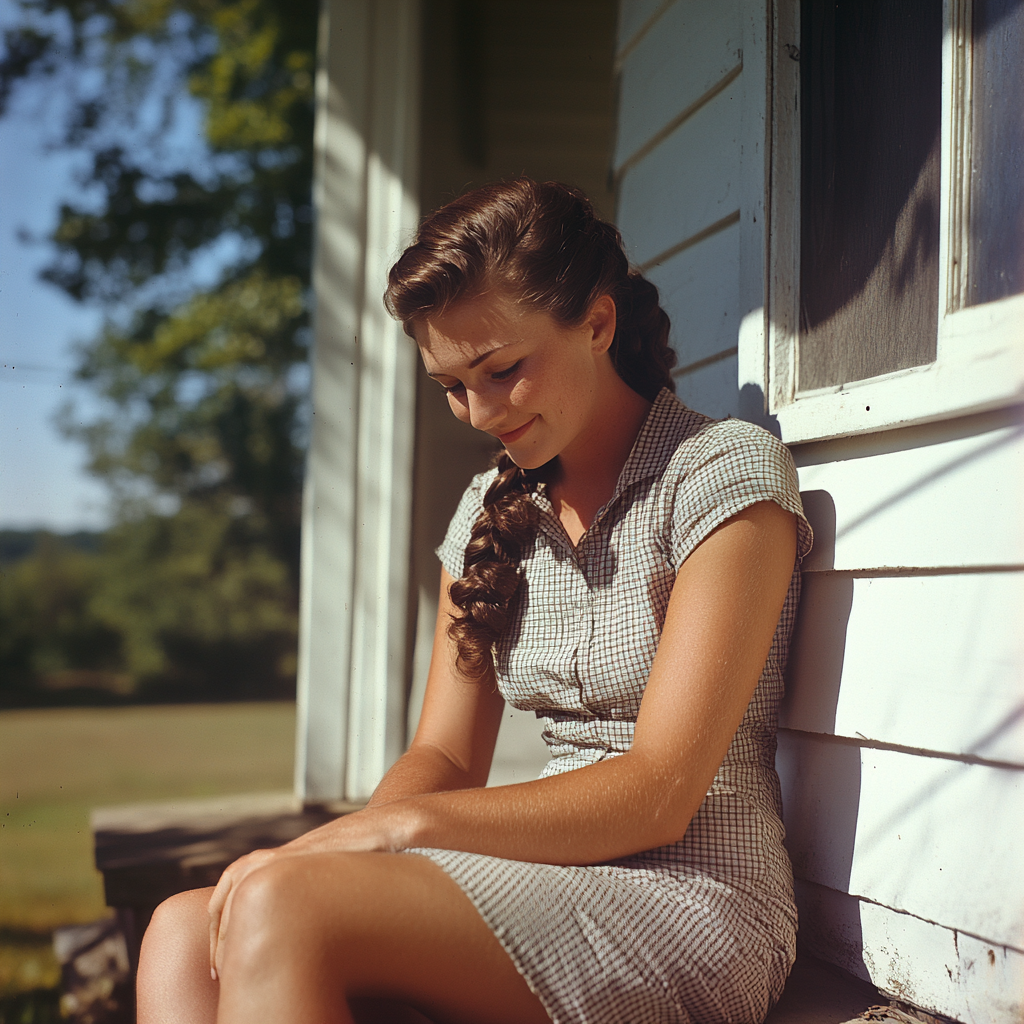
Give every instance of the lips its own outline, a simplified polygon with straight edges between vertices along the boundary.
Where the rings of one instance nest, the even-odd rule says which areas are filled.
[[[527,431],[536,419],[536,416],[520,427],[506,433],[497,435],[502,444],[507,446],[521,438]]]

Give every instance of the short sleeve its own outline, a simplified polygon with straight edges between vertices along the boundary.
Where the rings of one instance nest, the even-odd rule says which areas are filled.
[[[671,528],[670,559],[676,571],[697,546],[718,526],[744,509],[758,502],[770,500],[796,515],[798,527],[797,561],[809,552],[813,539],[811,528],[804,515],[795,466],[789,449],[768,431],[742,420],[730,419],[712,423],[691,441],[693,448],[680,454]]]
[[[442,544],[435,551],[443,566],[454,579],[462,578],[465,566],[465,551],[471,537],[473,527],[483,506],[483,496],[496,475],[497,470],[492,470],[476,475],[465,491],[453,516]]]

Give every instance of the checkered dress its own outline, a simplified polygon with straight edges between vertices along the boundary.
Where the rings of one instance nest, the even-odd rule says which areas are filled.
[[[439,864],[466,892],[556,1024],[646,1024],[650,1022],[760,1022],[780,994],[794,958],[796,921],[790,865],[784,848],[779,785],[774,766],[777,707],[783,692],[783,672],[799,594],[799,572],[795,572],[760,682],[715,779],[682,841],[597,866],[552,866],[449,850],[416,850]],[[541,512],[535,543],[521,561],[524,579],[512,624],[494,652],[498,686],[509,704],[536,712],[551,754],[545,777],[628,752],[676,573],[688,555],[720,524],[754,502],[771,499],[798,516],[800,557],[811,545],[790,453],[772,434],[741,420],[714,421],[685,407],[668,391],[660,392],[610,498],[574,551],[541,484],[532,497]],[[453,577],[463,574],[465,546],[495,470],[477,476],[464,495],[438,554]]]

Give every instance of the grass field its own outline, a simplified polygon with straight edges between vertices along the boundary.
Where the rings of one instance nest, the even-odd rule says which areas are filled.
[[[294,743],[294,705],[279,703],[0,711],[0,995],[54,983],[55,965],[49,952],[49,932],[57,926],[94,920],[105,913],[101,878],[93,866],[89,813],[92,807],[145,801],[291,789]]]

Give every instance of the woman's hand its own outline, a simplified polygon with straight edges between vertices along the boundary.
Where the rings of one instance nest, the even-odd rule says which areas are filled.
[[[257,850],[236,860],[225,869],[211,897],[208,909],[210,921],[210,959],[212,976],[216,980],[219,975],[222,941],[229,920],[232,897],[239,884],[250,874],[281,858],[328,852],[395,852],[414,845],[415,801],[399,800],[346,815],[313,830],[278,848]]]

